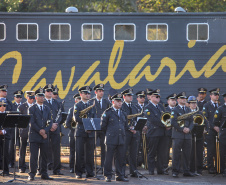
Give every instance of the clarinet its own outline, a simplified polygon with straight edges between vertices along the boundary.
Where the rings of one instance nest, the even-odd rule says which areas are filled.
[[[59,119],[62,111],[62,109],[63,105],[64,106],[65,101],[63,99],[62,104],[59,110],[58,111],[55,121],[56,124]]]

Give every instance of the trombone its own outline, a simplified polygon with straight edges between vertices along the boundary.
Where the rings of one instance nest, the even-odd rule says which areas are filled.
[[[220,173],[220,158],[219,145],[219,132],[218,135],[216,137],[216,161],[217,165],[216,163],[217,170],[217,173]]]

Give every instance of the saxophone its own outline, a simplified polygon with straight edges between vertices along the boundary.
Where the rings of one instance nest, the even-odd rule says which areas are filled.
[[[132,119],[139,116],[143,114],[143,108],[141,112],[141,113],[134,114],[128,115],[127,114],[127,119]]]
[[[177,117],[177,123],[178,123],[180,127],[184,127],[185,119],[186,119],[195,114],[199,111],[199,107],[197,107],[197,111],[186,113],[188,114],[184,114],[182,115]]]
[[[79,117],[82,118],[87,118],[88,117],[87,114],[95,105],[95,100],[93,104],[93,105],[90,106],[86,108],[79,112]]]

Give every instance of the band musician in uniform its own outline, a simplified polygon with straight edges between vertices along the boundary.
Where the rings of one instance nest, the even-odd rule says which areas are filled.
[[[69,138],[70,152],[69,161],[70,173],[74,173],[75,161],[75,138],[74,136],[75,128],[72,127],[72,121],[74,125],[75,123],[75,121],[73,117],[74,116],[73,112],[74,114],[74,108],[79,101],[81,101],[81,98],[79,93],[78,93],[73,96],[73,97],[75,101],[75,102],[74,106],[69,109],[67,118],[66,119],[66,127],[69,128],[69,132],[68,134]]]
[[[15,137],[15,129],[13,128],[11,128],[10,135],[9,152],[9,167],[13,168],[14,166],[15,155],[14,151]],[[15,101],[12,105],[12,111],[17,111],[18,107],[22,104],[22,99],[23,91],[19,90],[14,92],[14,101]],[[19,138],[19,129],[17,129],[17,142],[19,143],[19,147],[20,147]]]
[[[20,142],[19,160],[19,172],[21,173],[25,173],[27,167],[25,162],[26,152],[26,151],[28,140],[29,125],[28,124],[27,128],[20,128],[19,132]],[[26,97],[27,101],[18,107],[18,110],[23,114],[27,115],[28,113],[28,109],[33,105],[35,98],[35,92],[33,91],[26,91]]]
[[[185,106],[187,99],[185,92],[181,92],[176,96],[178,104],[171,113],[172,136],[173,142],[173,154],[172,169],[172,173],[173,177],[178,177],[180,169],[181,150],[182,150],[183,158],[183,175],[192,177],[194,176],[190,171],[189,169],[190,165],[190,161],[192,142],[192,137],[191,132],[193,128],[193,120],[192,116],[189,116],[179,123],[177,120],[178,117],[186,114],[191,112],[190,108],[189,108]]]
[[[29,114],[31,115],[29,136],[30,150],[30,165],[29,170],[30,168],[28,180],[33,181],[36,174],[38,163],[38,156],[40,150],[40,167],[39,165],[41,175],[41,179],[48,180],[54,180],[48,176],[47,169],[47,162],[48,140],[48,133],[50,130],[52,126],[52,121],[51,112],[50,108],[43,104],[44,100],[44,89],[41,88],[35,91],[36,99],[36,104],[30,107],[29,110]]]
[[[218,102],[219,98],[219,93],[220,89],[218,88],[216,88],[209,91],[210,93],[210,98],[211,100],[205,104],[204,103],[203,110],[203,115],[207,118],[208,122],[208,125],[206,125],[207,132],[208,132],[206,136],[207,146],[207,160],[208,170],[210,174],[215,174],[216,172],[216,166],[214,163],[214,159],[216,159],[216,139],[217,133],[215,129],[214,128],[215,125],[213,124],[214,114],[217,109],[219,106]]]
[[[93,168],[94,170],[94,157],[95,133],[91,131],[85,131],[82,119],[82,117],[93,118],[97,117],[96,116],[95,110],[92,106],[93,104],[89,100],[91,88],[88,86],[84,86],[79,89],[79,93],[81,98],[81,101],[76,104],[74,109],[75,119],[77,123],[75,130],[75,146],[76,150],[75,167],[76,178],[78,179],[82,178],[82,174],[84,173],[84,165],[85,163],[86,174],[86,178],[93,177],[94,177]],[[91,108],[91,109],[83,115],[79,114],[81,113],[79,112],[89,107]]]
[[[8,168],[9,160],[8,149],[10,137],[9,127],[4,129],[0,127],[0,170],[2,167],[3,160],[4,162],[3,173],[6,176],[10,175],[9,174],[9,166]],[[7,105],[7,101],[6,98],[0,98],[0,114],[3,113],[5,113]],[[3,150],[4,152],[4,161],[3,159]]]
[[[121,181],[128,182],[128,179],[124,178],[123,165],[124,156],[125,138],[125,132],[129,129],[127,121],[127,114],[121,109],[122,105],[122,95],[120,94],[116,94],[111,97],[112,101],[112,107],[111,107],[104,112],[101,119],[101,128],[105,134],[105,139],[106,151],[104,167],[104,174],[106,182],[111,182],[112,174],[112,166],[113,156],[115,157],[116,177],[116,181]]]
[[[111,106],[108,100],[103,98],[104,94],[104,84],[97,84],[97,85],[93,87],[93,89],[95,93],[96,96],[91,100],[92,102],[95,101],[95,109],[97,118],[101,118],[102,115],[105,110]],[[100,139],[101,153],[101,167],[102,169],[104,165],[105,155],[105,143],[104,145],[105,133],[104,135],[103,131],[99,131],[95,134],[97,134],[97,140],[98,138]]]
[[[204,138],[203,134],[204,134],[205,125],[207,125],[207,121],[200,110],[195,114],[193,115],[194,125],[194,127],[192,131],[192,146],[190,168],[191,173],[192,173],[197,176],[202,175],[203,163],[203,154]],[[189,106],[192,112],[198,111],[197,110],[198,106],[197,105],[197,101],[195,96],[189,96],[188,101]],[[195,147],[196,145],[196,149]],[[196,150],[196,154],[195,152]]]
[[[48,84],[44,87],[45,93],[45,98],[44,105],[48,106],[51,110],[53,122],[52,127],[50,130],[49,135],[49,145],[48,160],[49,164],[48,165],[48,169],[53,169],[53,175],[62,175],[64,174],[60,172],[61,165],[60,154],[60,129],[61,113],[59,116],[58,113],[61,108],[60,103],[56,100],[52,98],[53,88],[54,88],[52,84]]]
[[[131,177],[140,177],[140,176],[137,172],[137,159],[138,143],[140,136],[140,135],[139,131],[134,130],[134,128],[137,122],[135,116],[135,118],[128,120],[128,125],[130,129],[128,130],[126,130],[125,149],[124,163],[123,168],[124,176],[125,174],[127,158],[129,159],[129,164]],[[124,101],[122,105],[122,110],[126,112],[128,116],[129,115],[136,114],[138,113],[138,110],[135,105],[132,104],[133,96],[133,90],[131,89],[126,89],[121,93],[123,96]],[[127,153],[128,151],[128,155],[127,157]]]
[[[164,157],[164,161],[163,164],[164,170],[168,172],[169,166],[168,167],[170,156],[170,149],[172,146],[172,127],[170,127],[165,130],[164,140],[165,146],[165,152],[163,152],[167,155]],[[168,105],[165,109],[165,111],[171,113],[175,107],[177,102],[176,101],[176,94],[174,93],[172,94],[171,94],[167,97],[166,97]]]
[[[203,109],[204,104],[208,102],[205,100],[206,96],[207,89],[205,88],[198,88],[198,92],[197,103],[198,106],[200,111],[204,110]]]
[[[163,105],[159,103],[160,101],[160,91],[161,90],[158,89],[148,92],[148,94],[150,97],[149,104],[145,106],[145,116],[147,119],[147,126],[148,130],[147,133],[148,153],[148,167],[149,173],[150,175],[154,175],[154,170],[156,166],[157,169],[157,173],[159,174],[163,174],[168,175],[168,172],[164,170],[163,164],[165,155],[163,152],[165,148],[164,137],[166,128],[161,121],[161,116],[165,111]],[[157,157],[157,161],[155,163],[155,161],[156,156]]]
[[[214,130],[219,134],[219,151],[217,152],[220,152],[220,173],[222,173],[223,177],[226,177],[226,168],[225,164],[226,148],[226,93],[225,93],[222,95],[224,99],[224,104],[222,106],[218,107],[215,113],[213,122],[214,126]]]

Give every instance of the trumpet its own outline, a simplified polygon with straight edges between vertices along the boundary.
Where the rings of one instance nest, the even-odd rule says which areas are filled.
[[[171,117],[171,113],[170,112],[166,112],[164,113],[163,113],[161,117],[161,121],[165,126],[167,128],[171,127],[170,119]]]
[[[93,104],[93,105],[90,106],[86,108],[81,111],[80,110],[79,117],[82,118],[87,118],[88,117],[87,114],[95,105],[95,100]]]
[[[193,122],[199,125],[200,126],[204,125],[204,116],[200,114],[197,114],[193,116]]]

